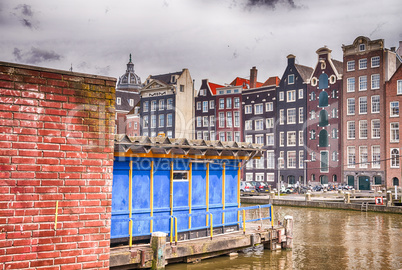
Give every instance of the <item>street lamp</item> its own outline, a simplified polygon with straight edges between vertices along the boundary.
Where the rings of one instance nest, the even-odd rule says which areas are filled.
[[[306,180],[307,178],[307,163],[312,161],[310,160],[306,160],[302,161],[304,162],[304,186],[307,186]]]
[[[285,160],[281,157],[278,157],[278,186],[277,184],[278,192],[278,199],[280,195],[280,176],[281,178],[280,172],[281,162],[279,162]]]

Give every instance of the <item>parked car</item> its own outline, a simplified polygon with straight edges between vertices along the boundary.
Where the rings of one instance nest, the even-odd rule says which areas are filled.
[[[267,185],[265,184],[267,183],[256,181],[251,181],[251,184],[254,185],[255,188],[257,192],[264,193],[269,193],[270,190],[269,189]]]
[[[252,195],[256,193],[256,190],[254,185],[249,181],[241,181],[240,184],[240,189],[241,195]]]

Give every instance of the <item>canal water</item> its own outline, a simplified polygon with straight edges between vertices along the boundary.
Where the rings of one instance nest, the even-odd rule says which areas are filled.
[[[166,270],[205,270],[231,269],[246,270],[279,269],[343,269],[384,269],[395,270],[402,269],[402,215],[326,209],[287,207],[276,206],[274,210],[275,219],[283,220],[285,215],[291,215],[294,219],[294,245],[293,250],[285,251],[271,251],[258,248],[251,249],[244,253],[240,253],[237,257],[223,256],[202,261],[196,264],[174,264],[166,266]],[[256,213],[250,213],[250,217],[256,215]]]

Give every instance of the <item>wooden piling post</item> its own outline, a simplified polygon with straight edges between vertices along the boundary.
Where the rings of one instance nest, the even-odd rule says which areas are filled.
[[[291,216],[285,216],[284,219],[284,223],[286,239],[286,243],[284,247],[286,249],[292,249],[293,247],[293,217]]]
[[[392,193],[391,191],[387,191],[386,196],[387,202],[387,206],[392,206],[393,199],[392,197]]]
[[[162,232],[153,232],[151,238],[151,247],[153,251],[152,270],[160,270],[165,269],[166,261],[165,256],[166,242],[166,238],[167,234]]]
[[[345,203],[350,204],[350,193],[348,192],[347,191],[344,195],[344,197]]]

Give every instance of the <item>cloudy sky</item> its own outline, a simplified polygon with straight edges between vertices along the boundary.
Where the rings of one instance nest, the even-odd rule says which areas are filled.
[[[131,52],[136,72],[144,82],[146,76],[179,71],[183,68],[189,69],[197,87],[202,79],[208,78],[212,82],[223,84],[231,82],[236,76],[248,77],[250,68],[255,65],[258,70],[258,81],[264,81],[271,76],[282,76],[286,63],[286,57],[289,53],[296,55],[298,64],[314,66],[317,60],[316,50],[325,45],[332,49],[333,58],[342,60],[342,44],[351,44],[357,36],[363,35],[373,39],[384,39],[386,48],[398,47],[402,36],[402,0],[214,0],[67,0],[0,0],[0,61],[13,62],[67,70],[72,66],[74,71],[116,77],[124,73]]]

